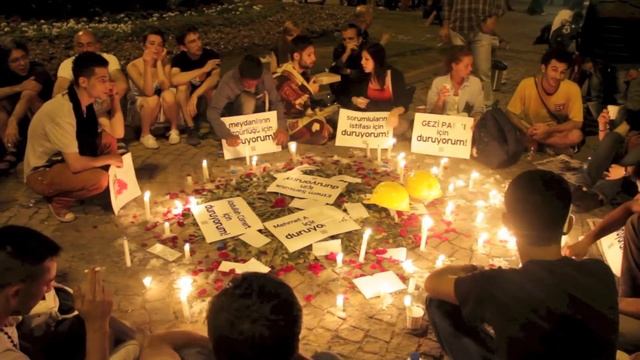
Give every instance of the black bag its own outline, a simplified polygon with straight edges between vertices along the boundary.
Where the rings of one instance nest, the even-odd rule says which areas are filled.
[[[508,167],[516,163],[520,158],[524,152],[525,148],[522,134],[517,127],[513,125],[505,113],[499,109],[493,109],[484,113],[477,123],[474,130],[473,137],[473,142],[475,150],[474,156],[475,160],[492,169]]]

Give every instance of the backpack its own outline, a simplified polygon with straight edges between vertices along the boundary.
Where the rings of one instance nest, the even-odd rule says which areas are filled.
[[[473,156],[475,160],[492,169],[502,168],[510,166],[516,163],[524,152],[525,148],[520,130],[513,125],[505,113],[501,110],[496,108],[488,111],[484,113],[475,126],[473,136],[474,152]]]

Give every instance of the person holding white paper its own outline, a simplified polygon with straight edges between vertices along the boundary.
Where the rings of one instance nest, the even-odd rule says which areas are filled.
[[[600,260],[590,259],[578,261],[561,255],[561,241],[571,204],[571,194],[568,183],[561,176],[545,170],[528,170],[513,178],[505,194],[505,212],[502,220],[516,238],[518,251],[522,264],[521,268],[505,269],[500,268],[484,270],[473,264],[446,266],[431,273],[425,281],[425,290],[429,295],[428,304],[429,318],[441,345],[451,359],[615,359],[618,334],[618,304],[615,278],[610,268]],[[485,324],[492,328],[492,333],[487,332]]]
[[[386,52],[383,46],[377,42],[367,46],[362,53],[362,67],[367,76],[367,80],[353,85],[350,92],[351,98],[351,110],[362,111],[389,111],[388,126],[394,129],[395,136],[406,133],[410,128],[410,121],[402,117],[407,111],[412,100],[412,93],[407,89],[403,73],[386,63]]]
[[[463,114],[474,118],[474,122],[478,120],[484,111],[484,94],[481,80],[471,74],[473,66],[473,55],[470,49],[463,46],[454,46],[450,51],[444,63],[449,74],[435,78],[432,83],[427,95],[426,111],[429,113],[438,114],[456,115]]]
[[[116,139],[124,136],[124,120],[120,103],[121,95],[110,80],[108,69],[109,62],[101,55],[91,52],[84,52],[74,58],[72,68],[74,83],[68,90],[47,101],[35,115],[30,126],[24,165],[24,180],[28,187],[45,198],[53,215],[61,222],[72,222],[77,217],[70,210],[76,201],[90,197],[100,193],[108,187],[108,174],[102,167],[112,165],[122,167],[122,158],[117,152]],[[94,102],[99,99],[111,102],[111,118],[97,117]]]

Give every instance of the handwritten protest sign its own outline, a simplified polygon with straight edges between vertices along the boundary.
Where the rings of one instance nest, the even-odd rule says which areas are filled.
[[[302,211],[267,222],[264,225],[271,233],[283,243],[289,252],[293,252],[305,247],[315,242],[334,235],[359,229],[361,227],[352,220],[349,216],[332,206],[327,205]]]
[[[273,135],[277,128],[277,111],[268,112],[222,118],[222,120],[233,134],[240,136],[242,143],[236,147],[231,147],[227,146],[225,141],[222,141],[224,158],[225,160],[249,156],[281,151],[281,147],[275,144]]]
[[[193,214],[208,243],[244,234],[250,230],[255,230],[263,228],[262,222],[243,199],[239,197],[236,197],[227,199],[215,201],[199,205],[194,209],[192,209]]]
[[[420,113],[416,113],[412,135],[411,152],[439,156],[443,156],[469,159],[471,151],[472,131],[473,118],[455,116],[439,115]]]
[[[109,174],[109,188],[112,207],[116,216],[123,206],[133,199],[139,196],[141,193],[136,176],[131,153],[128,153],[122,156],[123,165],[120,169],[114,166],[110,166],[108,174]]]
[[[393,133],[387,124],[389,112],[360,112],[343,109],[340,109],[335,146],[342,146],[362,148],[366,148],[367,144],[372,150],[378,147],[385,149],[389,147]]]
[[[280,193],[300,198],[315,200],[329,204],[334,202],[339,194],[343,191],[347,184],[345,182],[307,175],[292,171],[281,175],[268,187],[267,191]]]
[[[616,276],[620,277],[621,273],[622,259],[624,244],[624,227],[602,238],[596,243],[607,264],[609,265],[612,271]],[[587,219],[587,222],[592,229],[596,228],[597,223],[601,221],[600,219]]]

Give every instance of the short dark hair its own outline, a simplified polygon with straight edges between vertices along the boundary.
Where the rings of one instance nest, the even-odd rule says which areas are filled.
[[[360,37],[362,36],[362,31],[360,27],[356,24],[352,22],[350,22],[343,25],[340,30],[342,32],[344,32],[352,29],[356,31],[357,36]]]
[[[0,62],[1,60],[0,68],[8,68],[8,63],[10,55],[13,50],[21,50],[28,54],[30,54],[26,43],[14,38],[4,38],[0,40]]]
[[[571,67],[573,64],[573,55],[567,51],[563,49],[554,47],[547,50],[542,56],[540,62],[543,65],[548,66],[552,60],[556,60],[556,61],[567,65],[567,67]]]
[[[151,29],[143,35],[142,40],[142,44],[144,45],[150,35],[155,35],[160,37],[164,44],[166,41],[165,34],[162,30],[158,29]]]
[[[528,241],[535,241],[532,245],[543,246],[547,245],[560,244],[564,226],[571,207],[571,192],[568,182],[558,174],[544,170],[529,170],[518,175],[511,181],[505,193],[505,204],[506,212],[511,224],[516,232],[531,235],[526,237]]]
[[[212,299],[207,317],[208,323],[208,335],[213,347],[214,355],[217,360],[251,360],[260,358],[278,360],[290,360],[298,353],[299,339],[302,322],[302,309],[291,287],[281,280],[268,274],[254,273],[245,273],[231,281],[230,286],[224,289]]]
[[[260,59],[253,55],[245,55],[241,61],[239,65],[239,74],[242,79],[249,79],[256,80],[261,78],[263,73],[263,65]]]
[[[41,265],[49,259],[59,256],[61,248],[57,243],[47,236],[36,230],[27,227],[14,225],[7,225],[0,228],[0,289],[13,284],[22,283],[26,283],[38,280],[43,274]]]
[[[451,65],[458,63],[465,57],[470,56],[474,56],[470,48],[466,46],[462,46],[458,45],[459,46],[453,46],[449,51],[445,59],[445,68],[447,73],[451,72]]]
[[[178,45],[185,45],[185,39],[188,34],[193,33],[199,33],[199,29],[195,26],[191,25],[186,27],[179,32],[176,37],[176,41]]]
[[[94,74],[95,68],[99,67],[108,68],[109,64],[107,60],[101,55],[97,53],[93,52],[83,52],[75,57],[72,63],[72,72],[74,79],[74,84],[77,85],[79,84],[79,78],[82,77],[90,78]]]
[[[308,48],[308,47],[313,46],[313,42],[309,36],[303,35],[296,35],[291,41],[290,52],[290,56],[292,60],[293,58],[293,54],[297,53],[301,53]]]

